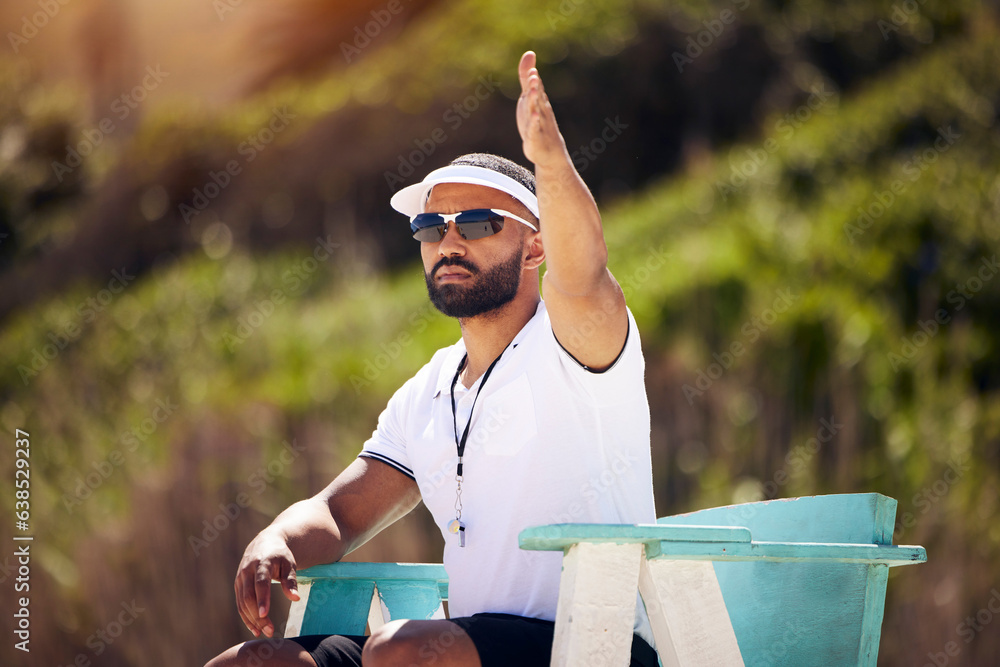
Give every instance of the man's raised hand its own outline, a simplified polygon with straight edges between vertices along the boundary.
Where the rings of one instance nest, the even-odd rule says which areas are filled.
[[[569,162],[565,142],[558,128],[553,110],[546,94],[536,66],[536,56],[534,52],[528,51],[522,55],[518,69],[521,91],[517,106],[517,125],[522,139],[524,156],[537,166],[545,166]]]
[[[279,581],[286,597],[293,601],[299,600],[296,577],[296,566],[294,556],[284,540],[265,530],[258,534],[248,546],[239,567],[235,583],[236,602],[239,613],[248,629],[258,638],[261,634],[271,638],[274,633],[274,624],[268,616],[270,611],[270,588],[272,579]]]

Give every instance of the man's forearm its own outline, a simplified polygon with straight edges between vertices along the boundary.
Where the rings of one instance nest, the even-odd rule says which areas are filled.
[[[319,564],[338,561],[349,551],[350,545],[345,543],[340,527],[330,513],[327,503],[318,496],[315,496],[295,503],[279,514],[265,531],[271,533],[286,543],[294,555],[297,568],[301,569]]]
[[[536,165],[535,174],[541,220],[541,233],[546,255],[546,283],[567,294],[580,295],[590,294],[605,281],[608,255],[599,212],[593,197],[567,155],[546,165]]]

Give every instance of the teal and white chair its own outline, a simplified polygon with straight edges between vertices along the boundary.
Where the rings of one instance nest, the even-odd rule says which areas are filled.
[[[876,493],[807,497],[733,505],[660,519],[656,525],[564,524],[527,528],[520,535],[521,549],[564,551],[552,665],[623,666],[628,665],[637,591],[641,594],[654,634],[660,661],[665,666],[716,665],[876,665],[889,567],[926,561],[922,546],[892,546],[896,501]],[[285,634],[363,634],[387,621],[402,618],[444,618],[442,603],[447,597],[447,579],[442,565],[335,562],[299,572],[301,600],[292,604]]]

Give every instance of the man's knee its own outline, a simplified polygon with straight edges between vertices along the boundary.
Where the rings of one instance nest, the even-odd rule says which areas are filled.
[[[364,647],[363,656],[365,667],[407,667],[425,664],[449,664],[452,658],[471,665],[478,664],[478,657],[470,638],[460,627],[448,621],[392,621],[373,633]]]
[[[379,667],[383,665],[397,665],[405,667],[413,661],[408,658],[413,649],[414,635],[406,627],[406,621],[393,621],[372,632],[363,649],[362,658],[364,664]]]
[[[236,667],[241,664],[238,658],[238,652],[243,645],[238,645],[230,648],[207,662],[204,667]]]
[[[234,646],[208,662],[204,667],[316,667],[315,663],[307,652],[297,643],[289,640],[276,638],[250,641]]]

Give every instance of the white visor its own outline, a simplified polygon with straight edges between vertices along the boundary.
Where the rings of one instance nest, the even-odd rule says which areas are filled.
[[[464,183],[483,186],[498,190],[510,195],[527,207],[535,217],[539,217],[537,197],[520,183],[504,174],[483,167],[468,165],[449,165],[430,172],[421,182],[407,186],[393,195],[390,202],[394,209],[411,219],[418,214],[423,212],[433,186],[443,183]]]

